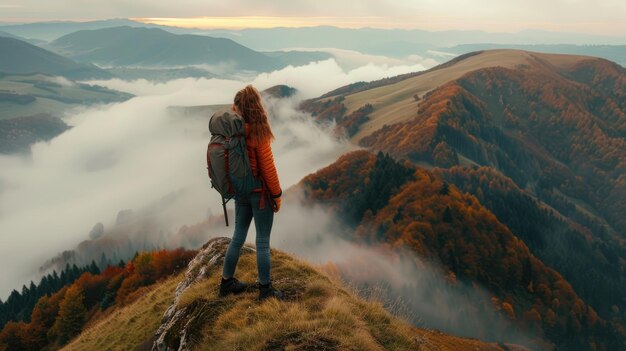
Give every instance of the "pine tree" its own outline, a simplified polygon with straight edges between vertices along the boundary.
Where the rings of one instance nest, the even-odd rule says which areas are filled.
[[[72,279],[70,283],[77,279],[82,273],[80,269],[78,268],[76,264],[73,264],[71,270],[72,268],[71,275]]]
[[[52,280],[53,284],[50,285],[56,290],[60,289],[60,278],[57,273],[56,270],[53,270],[52,276]]]
[[[443,214],[443,221],[447,223],[451,223],[453,219],[453,217],[450,206],[446,206],[446,207]]]
[[[449,184],[445,181],[444,181],[441,189],[440,190],[439,194],[444,196],[449,195]]]
[[[87,271],[92,274],[95,275],[96,275],[100,274],[101,270],[100,269],[96,264],[94,260],[92,260],[90,265],[88,266]]]
[[[100,259],[98,265],[101,270],[104,270],[107,266],[107,259],[105,254],[104,251],[101,254]]]

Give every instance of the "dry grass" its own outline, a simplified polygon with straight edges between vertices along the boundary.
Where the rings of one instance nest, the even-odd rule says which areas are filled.
[[[448,67],[403,80],[396,83],[367,90],[346,96],[344,103],[347,109],[346,114],[350,113],[367,103],[374,105],[374,112],[370,114],[370,120],[362,125],[360,129],[351,139],[355,143],[387,124],[391,124],[406,121],[417,116],[417,105],[412,95],[417,94],[421,97],[428,92],[448,82],[459,78],[469,72],[488,67],[496,67],[515,68],[521,65],[532,65],[542,60],[557,67],[566,67],[589,57],[573,55],[549,54],[507,49],[497,49],[495,50],[487,50],[479,54],[468,58]]]
[[[61,350],[67,351],[76,350],[132,350],[143,343],[149,343],[152,336],[159,326],[164,313],[172,301],[174,290],[184,275],[180,274],[142,290],[146,293],[131,304],[115,310],[85,330],[75,339]]]
[[[272,276],[274,285],[288,296],[284,302],[272,298],[260,303],[257,299],[258,291],[255,287],[239,295],[220,298],[217,295],[222,265],[214,266],[207,279],[188,288],[179,299],[178,308],[191,307],[195,317],[193,325],[188,327],[193,350],[249,350],[253,351],[286,350],[434,350],[440,351],[451,350],[503,350],[496,345],[484,343],[477,340],[459,338],[436,332],[415,328],[389,313],[377,302],[363,300],[341,283],[309,265],[287,254],[272,250]],[[150,350],[152,335],[157,329],[164,311],[173,300],[173,292],[182,275],[153,286],[147,294],[131,304],[107,316],[84,332],[63,350]],[[254,282],[257,276],[255,254],[246,253],[241,256],[236,275],[240,280]]]
[[[195,350],[365,350],[502,350],[497,346],[477,341],[452,337],[415,328],[390,314],[378,303],[361,299],[334,279],[313,268],[308,264],[282,252],[272,251],[272,276],[274,285],[287,294],[287,301],[270,299],[261,303],[257,301],[258,292],[255,288],[236,296],[217,298],[220,275],[217,267],[208,279],[188,289],[180,298],[179,308],[192,305],[201,310],[202,324],[194,338]],[[241,256],[236,275],[240,280],[253,282],[257,277],[255,256],[252,252]]]

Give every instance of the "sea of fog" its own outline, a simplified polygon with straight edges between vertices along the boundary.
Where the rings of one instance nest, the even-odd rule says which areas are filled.
[[[168,112],[168,106],[230,104],[237,90],[250,83],[260,90],[279,84],[295,87],[299,92],[294,98],[274,103],[271,122],[276,138],[273,147],[282,187],[286,189],[308,174],[330,163],[353,146],[334,138],[325,130],[295,108],[301,99],[315,97],[336,88],[357,81],[368,81],[425,69],[421,63],[369,63],[347,70],[331,59],[297,67],[290,66],[275,72],[263,73],[247,79],[181,79],[158,83],[142,80],[129,81],[115,80],[88,82],[135,94],[134,98],[122,103],[78,108],[68,111],[64,119],[72,128],[50,141],[33,144],[31,156],[0,156],[0,264],[3,268],[0,284],[0,298],[4,299],[13,288],[19,290],[31,280],[38,281],[37,268],[47,259],[64,250],[73,249],[80,241],[85,240],[95,223],[101,222],[106,226],[115,221],[118,212],[123,209],[139,210],[147,208],[167,195],[177,194],[176,199],[160,217],[164,231],[175,232],[181,225],[197,223],[211,213],[220,213],[219,201],[207,178],[205,157],[208,134],[206,119],[186,118]]]

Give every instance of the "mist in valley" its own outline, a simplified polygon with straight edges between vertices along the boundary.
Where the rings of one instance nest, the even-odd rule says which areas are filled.
[[[359,80],[367,81],[426,68],[420,64],[396,66],[385,64],[369,64],[350,70],[344,70],[332,59],[259,75],[249,80],[189,78],[159,83],[145,80],[125,81],[119,79],[92,83],[135,94],[135,98],[122,103],[77,108],[67,112],[63,119],[72,128],[50,141],[33,144],[30,156],[0,155],[0,264],[12,268],[4,273],[0,285],[0,297],[5,298],[10,291],[39,278],[38,268],[48,259],[65,250],[69,250],[88,238],[91,230],[99,222],[103,224],[104,234],[122,225],[118,215],[122,209],[135,214],[135,233],[140,233],[145,239],[157,242],[179,230],[181,226],[200,222],[213,214],[220,215],[221,209],[218,193],[211,189],[206,170],[206,146],[209,138],[208,125],[211,107],[199,114],[183,115],[174,112],[168,107],[230,104],[235,92],[250,82],[260,90],[279,84],[288,84],[300,92],[289,100],[267,101],[272,127],[277,136],[273,148],[282,186],[285,190],[304,176],[333,161],[352,146],[331,136],[326,127],[316,125],[309,116],[295,110],[299,101]],[[225,228],[219,235],[229,234]]]

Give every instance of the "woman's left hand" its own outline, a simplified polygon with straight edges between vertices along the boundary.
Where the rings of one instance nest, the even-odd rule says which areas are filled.
[[[274,212],[278,212],[280,210],[281,204],[281,199],[279,196],[278,198],[272,199],[273,208]]]

